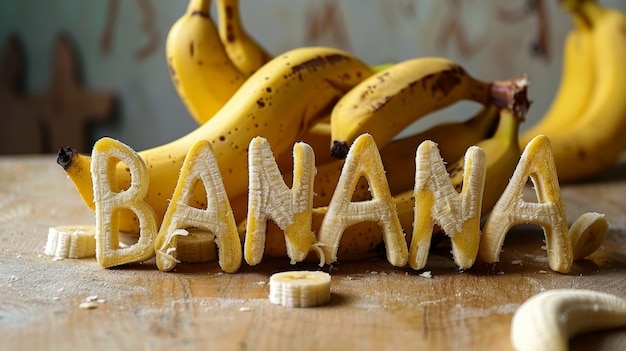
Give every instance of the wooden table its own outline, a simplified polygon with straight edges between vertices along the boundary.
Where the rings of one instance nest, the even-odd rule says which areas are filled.
[[[332,269],[332,301],[324,307],[293,309],[272,305],[267,298],[269,276],[276,271],[295,269],[317,269],[311,264],[290,265],[287,259],[265,259],[259,266],[251,267],[244,264],[237,274],[222,274],[216,264],[179,264],[174,272],[162,273],[150,262],[113,269],[102,269],[94,259],[55,260],[43,254],[49,226],[73,224],[93,224],[94,216],[85,206],[53,156],[0,157],[0,325],[2,350],[66,350],[89,349],[114,350],[205,349],[228,350],[345,350],[350,348],[362,350],[510,350],[510,321],[515,310],[525,299],[544,290],[556,288],[588,288],[626,296],[626,164],[621,164],[597,182],[562,187],[570,223],[585,211],[605,212],[610,223],[610,232],[604,245],[589,259],[575,263],[570,275],[561,275],[548,269],[540,228],[516,226],[507,237],[500,263],[493,266],[478,262],[470,271],[458,272],[447,247],[432,250],[426,269],[432,273],[431,279],[407,268],[392,267],[383,259],[360,262],[341,262]],[[626,329],[576,336],[571,349],[626,347]],[[96,309],[83,309],[78,306],[89,297],[100,299]]]

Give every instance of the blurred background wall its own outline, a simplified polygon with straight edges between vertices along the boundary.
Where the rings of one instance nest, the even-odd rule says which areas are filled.
[[[187,133],[196,127],[174,90],[166,67],[164,44],[169,27],[186,10],[187,0],[1,0],[0,5],[0,41],[3,78],[0,82],[0,137],[14,138],[13,148],[0,149],[0,153],[37,152],[53,153],[61,146],[74,146],[76,137],[85,138],[81,151],[88,151],[98,137],[109,136],[119,139],[137,150],[158,145]],[[473,75],[484,80],[508,79],[527,72],[531,80],[530,96],[534,102],[524,128],[535,122],[548,106],[559,82],[563,39],[572,25],[570,18],[558,6],[558,0],[519,0],[515,1],[473,0],[241,0],[241,9],[245,27],[273,54],[306,45],[328,45],[348,50],[370,64],[388,63],[426,55],[446,56],[459,62]],[[461,119],[470,116],[476,107],[469,103],[441,112],[436,118]],[[6,58],[9,39],[15,34],[22,44],[23,60]],[[70,92],[61,107],[48,97],[61,90]],[[599,0],[604,4],[626,10],[626,2],[619,0]],[[59,53],[59,45],[70,45],[72,55]],[[76,71],[78,84],[66,83]],[[406,134],[424,127],[417,122]],[[43,126],[36,120],[46,119],[51,122]],[[33,110],[28,107],[37,104],[45,107]]]

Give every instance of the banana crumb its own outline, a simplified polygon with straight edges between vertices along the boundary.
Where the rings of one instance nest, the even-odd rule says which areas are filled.
[[[432,273],[431,271],[426,271],[424,272],[419,274],[419,276],[426,278],[433,278]]]

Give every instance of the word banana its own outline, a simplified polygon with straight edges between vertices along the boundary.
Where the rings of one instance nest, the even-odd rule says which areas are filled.
[[[334,262],[339,239],[346,227],[357,223],[375,221],[381,226],[387,249],[387,258],[394,266],[405,266],[410,258],[421,258],[423,233],[419,221],[430,215],[451,236],[459,235],[474,244],[457,247],[463,252],[477,250],[479,241],[486,243],[486,251],[491,254],[510,226],[520,222],[537,224],[544,227],[548,244],[550,268],[567,274],[573,259],[564,213],[558,193],[558,182],[550,162],[550,148],[544,136],[533,139],[522,155],[511,182],[493,212],[497,226],[488,223],[482,238],[479,229],[480,212],[486,165],[480,147],[470,148],[466,156],[465,185],[462,193],[456,193],[445,175],[437,177],[445,167],[442,160],[432,161],[435,144],[427,140],[417,149],[416,163],[427,168],[417,167],[414,198],[416,214],[410,254],[385,177],[379,153],[372,137],[366,133],[355,140],[350,150],[335,193],[323,218],[318,237],[310,230],[313,209],[311,192],[314,170],[312,151],[306,144],[294,145],[294,185],[290,190],[276,171],[277,166],[267,142],[260,137],[254,138],[249,145],[251,186],[248,211],[245,258],[252,264],[258,262],[262,253],[257,244],[263,242],[262,223],[270,219],[276,220],[284,231],[289,255],[293,262],[301,261],[312,251],[317,252],[322,264]],[[104,267],[145,259],[156,254],[159,270],[172,270],[177,262],[177,232],[191,228],[215,233],[220,265],[225,272],[237,272],[242,258],[240,240],[215,157],[208,141],[198,141],[189,151],[162,226],[157,233],[154,213],[142,198],[148,184],[142,159],[128,147],[111,139],[103,138],[96,143],[93,156],[94,186],[96,197],[96,233],[97,259]],[[113,215],[123,209],[129,209],[137,214],[142,229],[138,242],[128,248],[117,249],[119,233]],[[128,190],[117,193],[112,190],[107,171],[118,160],[128,165],[134,181]],[[526,184],[527,176],[537,183],[536,191],[539,202],[535,216],[526,216],[529,204],[516,201],[519,188]],[[369,181],[373,199],[353,203],[350,197],[357,180],[363,176]],[[189,203],[195,184],[203,183],[207,196],[207,208],[196,208]],[[410,265],[418,270],[424,265],[416,259]],[[505,210],[518,216],[504,217],[499,214]],[[461,261],[463,267],[472,265],[472,257],[469,262]],[[436,199],[442,194],[447,198],[437,201],[424,199]],[[494,261],[493,256],[482,254],[489,261]]]

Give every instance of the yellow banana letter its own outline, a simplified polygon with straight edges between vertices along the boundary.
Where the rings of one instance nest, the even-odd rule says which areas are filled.
[[[484,151],[479,147],[473,146],[468,149],[465,155],[462,192],[458,193],[450,180],[449,176],[436,144],[430,140],[426,140],[419,145],[416,154],[416,169],[414,195],[415,204],[413,230],[409,255],[409,264],[412,268],[417,270],[425,267],[430,246],[434,224],[438,224],[451,239],[453,258],[460,269],[470,268],[474,263],[477,256],[480,239],[480,223],[482,200],[486,174],[486,160]]]
[[[552,270],[563,273],[569,273],[573,260],[572,247],[569,238],[565,210],[561,197],[555,163],[550,142],[546,136],[540,135],[532,139],[525,148],[513,175],[504,192],[494,207],[484,226],[478,255],[489,264],[498,261],[501,248],[506,234],[511,227],[517,224],[535,224],[541,226],[544,231],[548,255],[548,263]],[[529,177],[533,183],[537,197],[538,203],[527,202],[523,200],[523,189]]]
[[[104,267],[109,267],[128,263],[144,261],[154,256],[153,242],[157,232],[157,223],[155,211],[143,200],[148,190],[148,177],[146,165],[137,153],[125,144],[110,138],[101,138],[93,145],[91,169],[96,219],[96,258],[99,264]],[[139,221],[139,237],[137,243],[125,248],[119,248],[119,223],[118,219],[120,212],[129,210],[135,213]],[[126,163],[132,177],[129,189],[118,189],[112,185],[117,183],[115,178],[116,166],[120,162]]]
[[[317,240],[312,230],[313,183],[316,172],[313,149],[306,143],[296,143],[293,148],[294,167],[293,172],[293,185],[291,189],[286,185],[277,164],[268,141],[261,137],[254,137],[249,144],[249,187],[245,245],[245,261],[251,265],[257,265],[261,260],[263,255],[266,235],[267,222],[270,218],[284,231],[287,247],[287,253],[293,264],[304,260],[312,249],[317,251],[323,263],[323,252],[316,246]]]
[[[408,258],[408,250],[406,241],[388,185],[380,154],[372,136],[368,134],[363,134],[357,138],[350,148],[335,191],[328,206],[328,210],[322,221],[318,238],[326,255],[326,263],[330,264],[337,260],[337,253],[340,239],[346,228],[357,223],[369,221],[378,223],[383,231],[383,237],[386,245],[387,259],[394,266],[405,266]],[[358,202],[351,201],[357,183],[362,176],[367,180],[372,194],[372,199]]]
[[[242,259],[241,244],[236,224],[229,200],[227,196],[215,156],[208,140],[202,139],[194,144],[189,150],[184,160],[176,186],[155,243],[157,268],[163,271],[168,271],[174,268],[178,262],[177,257],[177,238],[181,235],[190,235],[190,228],[211,232],[215,235],[218,251],[219,266],[226,272],[230,273],[235,272],[239,269]],[[194,189],[201,181],[207,193],[206,209],[193,206],[192,202]]]

